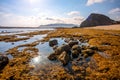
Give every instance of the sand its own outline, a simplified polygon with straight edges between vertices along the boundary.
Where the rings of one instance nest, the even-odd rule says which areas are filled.
[[[116,24],[118,25],[112,25],[100,26],[90,27],[85,28],[87,29],[98,29],[111,30],[120,30],[120,24]]]

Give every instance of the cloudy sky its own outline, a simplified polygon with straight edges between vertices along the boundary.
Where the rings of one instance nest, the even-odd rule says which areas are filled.
[[[21,26],[25,27],[32,26],[30,27],[36,26],[53,23],[63,23],[78,24],[78,25],[84,20],[85,20],[90,13],[101,13],[106,15],[115,20],[120,20],[120,0],[0,0],[0,25],[5,26]]]

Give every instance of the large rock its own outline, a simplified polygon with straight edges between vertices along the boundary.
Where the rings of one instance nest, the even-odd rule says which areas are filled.
[[[64,51],[66,51],[69,55],[71,53],[71,49],[69,45],[65,44],[59,47],[55,50],[55,54],[59,55]]]
[[[72,50],[77,50],[80,54],[81,52],[81,47],[78,45],[74,45],[72,48]]]
[[[66,54],[65,50],[64,52],[62,52],[58,58],[60,61],[64,66],[68,64],[71,59],[70,54],[69,56],[67,52]]]
[[[89,45],[89,49],[96,50],[98,50],[98,47],[96,46],[91,45],[90,47]]]
[[[83,54],[87,54],[88,56],[92,56],[94,54],[94,50],[90,49],[85,49],[87,50],[83,50],[82,53]]]
[[[52,50],[55,50],[59,47],[55,45],[56,46],[51,47],[54,49]]]
[[[72,56],[73,58],[77,58],[81,52],[81,47],[78,45],[74,45],[72,48]]]
[[[76,45],[80,42],[76,41],[71,41],[68,43],[71,48],[75,45]]]
[[[58,44],[58,41],[56,40],[50,40],[49,42],[49,46],[53,47],[53,46]]]
[[[78,57],[80,53],[76,50],[73,50],[72,52],[72,56],[73,58],[77,58]]]
[[[9,62],[9,60],[7,56],[1,55],[0,56],[0,70],[2,70]]]
[[[52,60],[57,60],[57,55],[54,53],[53,53],[49,55],[48,58],[49,60],[54,61]]]
[[[102,14],[100,14],[92,13],[92,15],[91,13],[89,17],[88,15],[88,18],[84,21],[81,23],[80,27],[89,27],[96,26],[105,25],[109,25],[114,24],[115,21],[106,16]]]

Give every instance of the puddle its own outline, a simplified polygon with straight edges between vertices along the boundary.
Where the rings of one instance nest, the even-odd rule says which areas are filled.
[[[10,54],[9,54],[6,56],[10,59],[9,60],[13,59],[13,56]]]
[[[37,65],[44,65],[50,63],[54,63],[49,60],[48,59],[47,57],[53,52],[54,52],[53,48],[49,46],[49,42],[43,42],[45,43],[41,43],[35,47],[39,49],[39,51],[38,56],[34,58],[30,61],[30,65],[31,64],[36,66]],[[51,40],[55,39],[58,40],[58,46],[62,46],[60,45],[65,44],[64,39],[58,38],[51,38],[53,39],[49,39]]]
[[[28,36],[24,36],[16,35],[18,39],[19,38],[28,38]]]
[[[89,46],[89,44],[87,43],[80,43],[81,48],[83,46]]]
[[[16,50],[21,51],[22,51],[26,48],[28,47],[20,47]]]
[[[0,54],[1,55],[6,55],[7,56],[9,60],[13,59],[13,56],[11,54],[1,53]]]
[[[25,44],[31,43],[36,41],[39,40],[44,39],[42,38],[48,35],[46,34],[42,35],[35,35],[29,39],[28,40],[24,40],[15,42],[3,42],[5,41],[0,42],[0,52],[5,53],[5,51],[10,50],[8,49],[13,48],[20,45]],[[14,43],[14,44],[13,45],[13,43]]]

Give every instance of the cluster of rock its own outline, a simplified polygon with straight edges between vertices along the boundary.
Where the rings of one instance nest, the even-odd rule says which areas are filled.
[[[9,61],[8,57],[4,55],[0,55],[0,70],[2,70],[9,62]]]
[[[94,54],[94,50],[95,50],[99,49],[95,46],[86,46],[88,47],[84,46],[81,47],[78,40],[72,40],[74,39],[70,40],[66,40],[64,41],[68,43],[61,45],[63,46],[55,46],[58,44],[57,40],[55,40],[49,41],[49,45],[53,48],[54,52],[49,55],[48,58],[50,60],[55,61],[53,60],[58,60],[64,65],[66,65],[71,61],[73,60],[71,59],[78,58],[80,54],[86,58],[93,55]],[[55,43],[57,44],[54,44]],[[52,44],[54,45],[51,45]]]
[[[91,13],[86,20],[81,23],[80,27],[89,27],[96,26],[105,25],[118,24],[120,22],[116,21],[115,21],[106,16],[106,15],[94,13]]]

